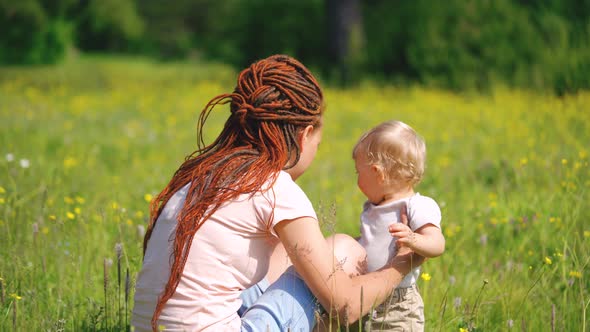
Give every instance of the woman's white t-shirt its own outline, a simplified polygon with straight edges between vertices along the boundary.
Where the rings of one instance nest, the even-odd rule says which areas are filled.
[[[286,172],[281,171],[271,189],[252,195],[243,195],[222,205],[201,227],[195,234],[184,270],[175,293],[165,306],[159,318],[158,326],[164,326],[166,330],[191,331],[239,331],[241,322],[237,312],[241,305],[240,293],[263,279],[267,272],[271,251],[279,240],[273,228],[280,221],[306,217],[317,219],[313,206],[305,194]],[[178,215],[184,203],[188,188],[188,184],[176,193],[169,201],[159,217],[150,239],[136,284],[135,302],[131,322],[136,331],[151,330],[151,319],[158,299],[168,280],[172,260],[171,256]]]

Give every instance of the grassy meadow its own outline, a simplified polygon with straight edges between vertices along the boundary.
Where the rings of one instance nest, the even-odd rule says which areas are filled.
[[[427,174],[417,190],[436,199],[442,208],[447,250],[442,256],[425,263],[419,286],[424,297],[428,331],[588,331],[590,295],[590,91],[565,97],[499,88],[488,93],[456,93],[418,88],[399,88],[368,82],[352,89],[325,88],[327,109],[322,143],[315,162],[299,182],[316,207],[326,234],[339,231],[358,236],[358,220],[364,198],[357,188],[351,150],[361,133],[382,121],[395,118],[411,124],[425,139],[428,147]],[[165,185],[181,161],[196,147],[196,125],[198,113],[211,97],[232,90],[236,73],[224,66],[204,63],[156,64],[144,59],[83,57],[55,67],[0,68],[0,331],[124,331],[132,305],[133,283],[139,269],[149,201]],[[206,136],[215,138],[230,110],[220,105],[212,114]]]

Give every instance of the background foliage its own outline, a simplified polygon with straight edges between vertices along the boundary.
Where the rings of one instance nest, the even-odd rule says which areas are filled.
[[[589,213],[590,143],[590,2],[583,0],[483,0],[477,1],[289,0],[0,0],[0,331],[127,331],[135,279],[141,263],[141,247],[149,202],[165,184],[184,157],[194,149],[197,113],[212,96],[233,90],[237,69],[274,52],[294,55],[320,76],[327,101],[323,143],[311,168],[299,181],[317,210],[326,234],[339,232],[358,234],[358,217],[364,198],[356,186],[350,151],[359,134],[376,124],[394,117],[409,123],[425,137],[429,148],[427,173],[419,192],[436,198],[442,208],[447,252],[425,264],[419,284],[425,297],[428,330],[447,331],[584,331],[588,330],[590,242]],[[221,107],[212,114],[206,135],[209,140],[216,136],[228,112]]]
[[[485,89],[498,84],[552,91],[560,94],[590,88],[590,2],[583,0],[492,0],[470,1],[452,0],[443,2],[423,0],[412,1],[352,0],[333,2],[329,0],[271,0],[182,0],[171,2],[152,0],[24,0],[20,1],[0,0],[0,64],[38,64],[60,62],[70,49],[97,52],[118,52],[147,54],[163,59],[194,57],[213,59],[242,67],[254,60],[275,53],[285,53],[295,56],[333,81],[357,82],[369,77],[400,83],[417,82],[431,86],[456,89]],[[353,3],[348,9],[358,12],[356,16],[349,13],[344,20],[345,30],[332,29],[339,7]],[[346,31],[347,43],[339,56],[331,51],[334,42],[341,37],[342,31]],[[344,65],[346,76],[340,73]]]
[[[440,257],[425,263],[419,284],[426,303],[427,331],[584,331],[588,328],[590,243],[590,149],[589,92],[559,97],[517,90],[495,89],[488,94],[458,93],[417,87],[403,88],[366,82],[359,86],[345,89],[327,87],[323,140],[313,165],[298,181],[314,205],[326,234],[341,232],[359,235],[359,215],[364,199],[356,184],[351,150],[362,132],[382,121],[394,118],[407,122],[425,137],[428,147],[427,171],[419,192],[437,199],[442,209],[447,251]],[[163,188],[185,156],[196,147],[195,126],[199,110],[215,95],[233,90],[236,71],[226,66],[199,62],[162,64],[140,58],[82,58],[59,65],[0,69],[0,331],[126,331],[133,295],[133,284],[141,265],[141,248],[149,201]],[[218,133],[230,110],[220,105],[209,117],[205,140],[211,141]]]

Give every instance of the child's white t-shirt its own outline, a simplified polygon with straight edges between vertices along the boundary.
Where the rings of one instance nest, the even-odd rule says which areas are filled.
[[[281,171],[271,190],[253,195],[242,195],[219,208],[201,227],[195,234],[180,282],[173,296],[166,304],[159,318],[159,325],[165,326],[167,330],[198,331],[240,331],[241,321],[237,313],[241,305],[240,295],[242,291],[261,281],[266,274],[272,249],[279,240],[274,230],[274,226],[281,221],[305,217],[318,218],[310,201],[298,185],[293,181],[288,173]],[[159,296],[165,287],[170,272],[171,256],[178,215],[184,203],[188,189],[188,185],[176,193],[168,202],[160,216],[152,233],[136,285],[135,305],[133,310],[132,323],[136,331],[151,330],[151,319]]]
[[[398,200],[380,205],[375,205],[369,202],[365,202],[361,216],[361,235],[359,242],[365,249],[367,253],[368,272],[372,272],[378,270],[385,266],[390,259],[398,252],[395,244],[396,238],[391,236],[388,230],[389,225],[400,222],[400,214],[403,208],[407,205],[407,211],[409,227],[414,231],[428,224],[431,224],[440,228],[441,218],[441,212],[437,203],[431,198],[416,193],[411,197]],[[416,267],[405,277],[398,287],[402,288],[409,287],[415,283],[420,274],[420,267]]]

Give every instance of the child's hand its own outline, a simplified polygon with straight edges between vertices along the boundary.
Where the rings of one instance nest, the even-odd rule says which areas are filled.
[[[407,213],[404,208],[400,216],[401,222],[399,223],[391,224],[389,227],[389,231],[391,235],[397,238],[396,244],[398,247],[407,247],[413,249],[414,245],[416,242],[416,234],[408,226]]]

